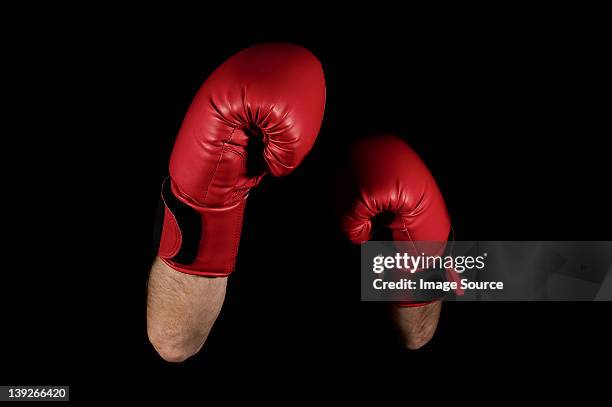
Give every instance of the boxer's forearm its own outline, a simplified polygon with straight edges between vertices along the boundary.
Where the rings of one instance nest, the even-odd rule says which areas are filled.
[[[173,270],[157,257],[150,271],[148,286],[147,311],[147,327],[149,339],[157,351],[165,360],[173,362],[180,362],[198,352],[204,343],[212,327],[218,316],[224,300],[227,282],[227,278],[211,278],[186,274]]]
[[[395,305],[391,306],[391,311],[393,320],[402,338],[403,343],[407,348],[412,350],[420,348],[429,342],[435,333],[438,324],[442,303],[440,300],[426,305],[418,307],[400,307]]]

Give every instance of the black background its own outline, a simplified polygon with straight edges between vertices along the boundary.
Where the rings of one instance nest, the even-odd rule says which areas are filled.
[[[608,71],[602,26],[581,16],[523,13],[518,18],[456,18],[452,15],[355,21],[349,18],[307,24],[275,24],[272,18],[212,28],[211,14],[198,23],[114,14],[95,23],[86,19],[70,24],[46,23],[41,31],[19,30],[25,45],[10,41],[18,76],[9,76],[16,88],[14,99],[16,146],[6,150],[18,163],[8,165],[7,257],[2,286],[2,384],[71,384],[73,399],[107,398],[114,392],[141,398],[200,396],[219,391],[219,382],[236,387],[251,383],[263,395],[278,388],[300,389],[297,396],[316,397],[324,387],[340,397],[364,393],[373,383],[393,392],[389,379],[397,378],[416,387],[424,380],[439,386],[451,384],[476,389],[510,371],[521,372],[522,378],[568,380],[574,371],[587,372],[610,358],[609,303],[447,303],[435,338],[422,349],[411,353],[402,348],[379,305],[359,303],[358,279],[350,276],[358,267],[359,249],[346,242],[338,229],[331,204],[332,180],[352,139],[376,131],[398,132],[426,161],[444,193],[458,240],[610,240],[608,85]],[[327,84],[327,105],[323,126],[312,152],[294,173],[282,179],[266,178],[249,197],[236,271],[230,278],[226,303],[202,352],[182,365],[169,365],[158,357],[146,339],[145,298],[147,273],[155,254],[153,228],[160,187],[174,139],[194,93],[216,66],[242,48],[264,41],[291,41],[309,48],[323,63]]]

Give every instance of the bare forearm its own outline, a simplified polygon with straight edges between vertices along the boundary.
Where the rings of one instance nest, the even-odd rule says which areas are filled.
[[[157,351],[165,360],[173,362],[180,362],[198,352],[206,340],[212,327],[218,316],[224,300],[227,282],[227,278],[211,278],[186,274],[175,271],[157,257],[150,271],[148,287],[147,312],[147,327],[149,339]]]
[[[394,305],[391,308],[392,317],[406,347],[413,350],[420,348],[429,342],[435,333],[438,324],[442,303],[440,300],[420,307],[401,307]]]

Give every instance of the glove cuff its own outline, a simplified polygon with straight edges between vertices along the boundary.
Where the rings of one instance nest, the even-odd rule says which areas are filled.
[[[459,284],[460,277],[454,269],[445,267],[443,270],[418,270],[417,272],[433,274],[430,278],[441,278],[447,282],[455,282]],[[430,300],[406,301],[400,301],[393,303],[399,307],[419,307],[427,305],[437,301],[443,300],[448,294],[444,292],[440,292],[436,297]],[[437,251],[431,255],[441,256],[452,252],[452,244],[449,248],[448,241]],[[454,292],[455,295],[460,296],[464,295],[464,290],[458,287]],[[423,278],[428,279],[428,276]]]
[[[241,200],[231,207],[214,208],[197,206],[178,197],[173,193],[169,177],[164,182],[162,189],[162,199],[164,203],[164,217],[159,252],[159,256],[168,266],[183,273],[213,277],[220,277],[227,276],[233,272],[239,244],[243,217],[246,200]]]

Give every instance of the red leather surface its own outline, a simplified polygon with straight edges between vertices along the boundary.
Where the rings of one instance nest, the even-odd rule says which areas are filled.
[[[270,43],[255,46],[242,51],[230,58],[215,70],[198,91],[185,117],[174,146],[170,161],[170,174],[173,192],[178,199],[198,211],[202,217],[202,237],[196,261],[188,265],[179,265],[171,261],[172,249],[179,245],[180,234],[169,215],[165,218],[159,256],[172,267],[182,272],[214,276],[230,274],[233,269],[239,241],[244,203],[250,189],[258,184],[267,171],[276,177],[286,175],[298,166],[313,145],[321,124],[325,105],[325,83],[321,64],[314,55],[302,47],[285,43]],[[253,174],[248,172],[249,144],[257,137],[263,146],[264,173]]]
[[[391,214],[391,218],[387,225],[391,230],[394,241],[446,241],[450,231],[450,219],[441,193],[433,177],[426,166],[416,153],[403,141],[398,137],[390,134],[381,134],[357,141],[353,146],[351,153],[351,171],[352,181],[359,189],[358,196],[342,219],[342,227],[347,237],[354,243],[362,243],[371,239],[372,221],[375,216],[383,212]]]

